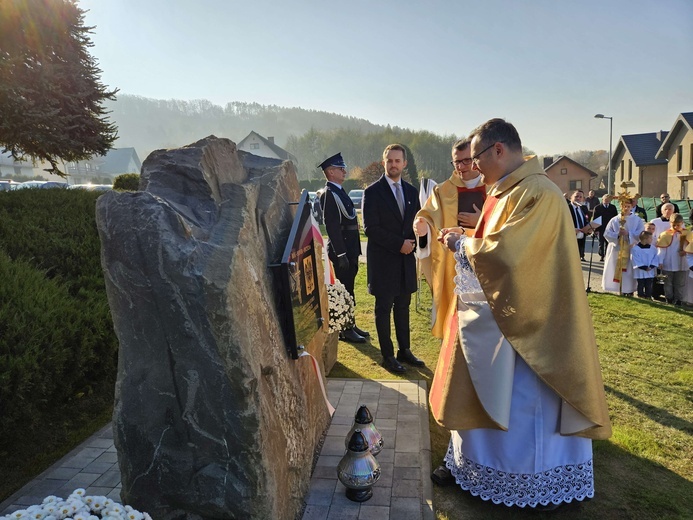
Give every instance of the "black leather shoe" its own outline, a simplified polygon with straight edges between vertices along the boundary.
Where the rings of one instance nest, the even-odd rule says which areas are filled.
[[[436,485],[444,487],[449,485],[455,482],[455,479],[452,475],[450,470],[445,466],[442,465],[437,468],[431,473],[431,479]]]
[[[382,365],[385,369],[392,373],[396,374],[400,374],[406,372],[406,368],[401,365],[394,356],[389,356],[391,357],[384,358]]]
[[[410,349],[405,350],[399,350],[397,354],[397,360],[408,364],[413,366],[420,367],[425,366],[425,362],[421,360],[414,356]]]
[[[356,333],[366,338],[370,337],[370,336],[369,332],[365,331],[356,326],[354,326],[353,329]]]
[[[346,329],[340,333],[340,340],[352,343],[365,343],[366,339],[362,336],[355,332],[354,329]]]

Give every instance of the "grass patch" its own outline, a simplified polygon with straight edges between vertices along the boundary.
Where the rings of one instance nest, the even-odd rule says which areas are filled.
[[[595,471],[595,500],[567,505],[560,514],[564,519],[638,519],[642,518],[673,519],[693,518],[693,347],[693,311],[652,302],[591,292],[588,297],[593,316],[614,435],[610,440],[593,442]],[[360,346],[340,342],[338,361],[330,375],[337,378],[398,379],[406,380],[425,379],[430,387],[439,352],[439,341],[430,335],[430,294],[424,282],[418,307],[413,297],[411,312],[412,351],[427,363],[424,369],[409,368],[404,376],[394,376],[379,366],[381,360],[373,318],[374,299],[366,290],[366,269],[363,264],[356,280],[357,322],[360,327],[371,332],[371,341]],[[518,509],[492,505],[474,497],[454,486],[449,488],[434,487],[434,502],[437,518],[443,520],[536,518],[544,515]],[[441,462],[447,448],[450,432],[439,427],[429,415],[433,468]]]

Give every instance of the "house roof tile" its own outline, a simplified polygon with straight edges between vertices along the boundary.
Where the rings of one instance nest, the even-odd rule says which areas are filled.
[[[671,130],[661,144],[655,154],[657,158],[666,162],[671,144],[675,137],[683,127],[687,127],[688,131],[693,131],[693,112],[688,112],[679,114]]]
[[[619,144],[611,161],[618,162],[614,160],[619,156],[620,149],[623,144],[633,158],[634,163],[638,166],[665,164],[667,160],[655,158],[657,151],[660,147],[668,134],[666,131],[654,132],[640,134],[622,135]],[[612,163],[612,167],[617,167]]]

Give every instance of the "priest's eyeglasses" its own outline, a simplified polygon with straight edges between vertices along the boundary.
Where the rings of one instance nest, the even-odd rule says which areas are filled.
[[[458,160],[450,161],[451,165],[453,165],[453,167],[456,167],[461,164],[464,165],[469,165],[473,162],[472,158],[465,158]]]
[[[496,141],[489,146],[487,147],[476,155],[471,158],[471,159],[474,163],[478,163],[480,156],[487,151],[492,148],[495,144],[499,142],[503,143],[505,141]]]

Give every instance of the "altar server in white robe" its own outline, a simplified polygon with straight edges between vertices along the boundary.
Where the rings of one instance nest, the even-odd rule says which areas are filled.
[[[604,236],[608,243],[602,281],[602,290],[631,295],[636,289],[636,284],[630,260],[630,250],[632,246],[638,243],[640,234],[644,229],[644,222],[639,216],[632,214],[633,203],[632,199],[623,196],[618,199],[621,206],[621,214],[611,219],[604,232]],[[622,245],[628,249],[621,255]],[[619,270],[622,278],[618,281],[617,270]]]

